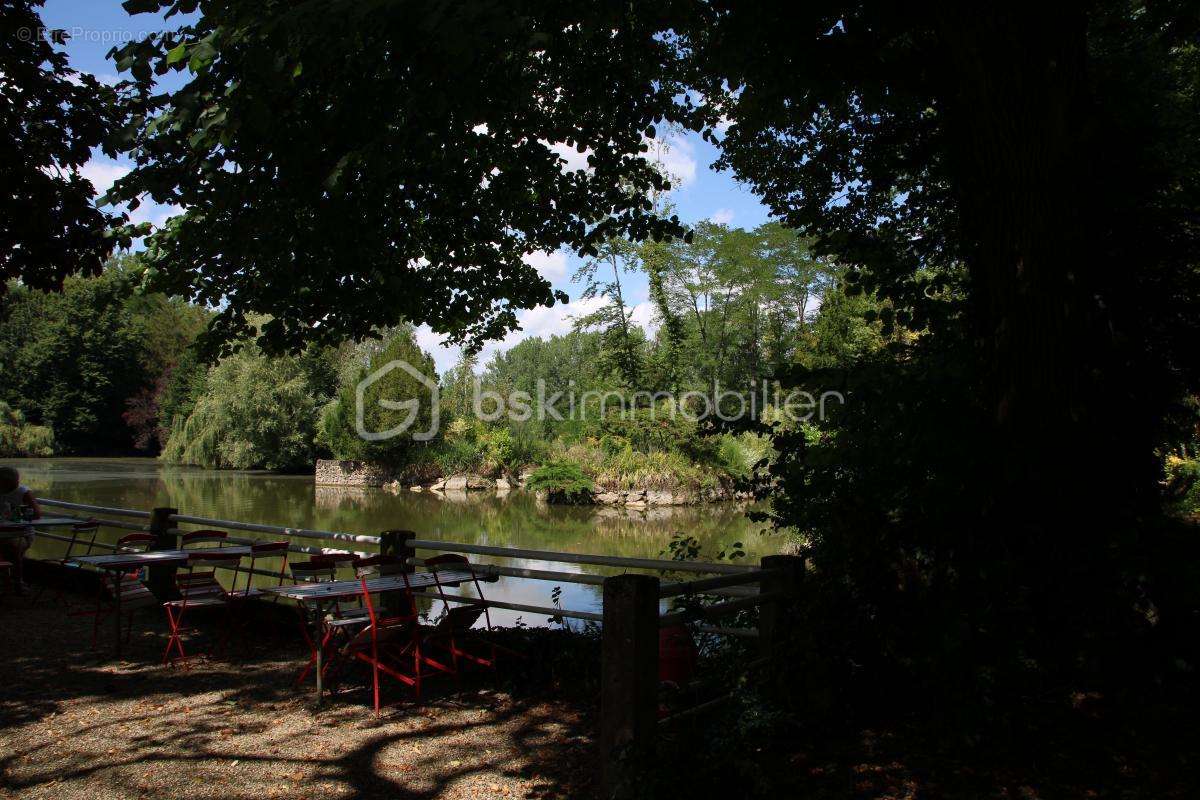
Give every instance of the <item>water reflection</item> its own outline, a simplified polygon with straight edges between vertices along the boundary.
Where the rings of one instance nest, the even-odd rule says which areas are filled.
[[[610,507],[595,508],[547,506],[521,490],[499,496],[490,492],[458,492],[453,497],[403,490],[314,486],[312,476],[283,476],[257,472],[221,472],[161,465],[150,459],[17,459],[0,461],[20,469],[23,481],[39,495],[76,502],[137,509],[171,506],[186,514],[286,526],[370,534],[390,529],[413,529],[422,538],[539,549],[640,557],[659,557],[675,531],[695,537],[709,558],[733,542],[741,542],[751,560],[778,550],[779,540],[760,531],[761,525],[747,520],[745,505],[720,504],[692,507],[651,508],[642,512]],[[489,596],[514,602],[548,605],[552,583],[504,579],[484,589]],[[595,611],[599,606],[599,587],[563,584],[562,606]],[[532,568],[612,574],[616,569],[522,562]],[[494,620],[509,625],[519,616],[528,624],[543,624],[543,618],[498,611]],[[37,558],[53,555],[57,545],[40,539],[32,554]],[[507,565],[510,560],[477,558]],[[109,529],[110,541],[120,534]]]

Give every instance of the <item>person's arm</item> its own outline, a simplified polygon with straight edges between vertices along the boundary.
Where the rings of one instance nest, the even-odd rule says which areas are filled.
[[[40,518],[42,514],[40,507],[32,491],[27,491],[24,496],[23,500],[25,505],[32,508],[34,511],[34,519]]]

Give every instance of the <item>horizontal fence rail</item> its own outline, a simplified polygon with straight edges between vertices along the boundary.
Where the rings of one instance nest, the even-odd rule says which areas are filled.
[[[86,511],[90,512],[149,519],[152,513],[146,511],[90,505],[45,498],[38,498],[38,503],[42,505]]]
[[[381,537],[347,533],[288,527],[282,526],[242,522],[177,514],[173,514],[168,518],[173,522],[178,523],[236,529],[262,533],[281,534],[286,536],[379,545]]]
[[[481,575],[490,575],[525,578],[529,579],[603,586],[604,576],[581,573],[574,573],[533,569],[487,564],[467,563],[468,566]],[[447,570],[451,571],[461,569],[463,565],[451,563],[427,566],[424,558],[407,558],[406,563],[413,566],[426,566],[430,571]]]
[[[763,603],[783,599],[782,594],[773,592],[764,592],[751,597],[746,597],[702,607],[661,615],[659,619],[660,626],[666,627],[700,619],[711,620],[743,610],[755,607]]]
[[[669,584],[664,584],[660,589],[659,597],[665,598],[688,594],[702,593],[711,590],[759,583],[768,572],[761,570],[752,570],[737,574],[724,575],[716,577]]]
[[[757,569],[750,565],[725,564],[712,562],[684,562],[665,559],[654,559],[572,553],[563,551],[536,550],[469,544],[450,541],[410,539],[407,544],[416,549],[428,549],[459,553],[521,558],[543,561],[641,569],[703,573],[742,574]]]
[[[603,615],[599,613],[578,610],[560,609],[556,608],[507,602],[455,594],[445,594],[444,599],[448,601],[464,604],[489,607],[540,614],[545,614],[549,616],[573,618],[599,622],[603,620]],[[425,591],[412,591],[413,595],[437,600],[443,599],[438,593]]]

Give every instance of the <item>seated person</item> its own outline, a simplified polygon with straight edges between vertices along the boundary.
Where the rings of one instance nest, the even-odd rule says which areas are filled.
[[[42,515],[36,499],[30,489],[20,483],[19,471],[11,467],[3,466],[0,470],[0,512],[4,512],[4,519],[0,521],[0,525],[9,524],[13,512],[24,507],[32,508],[34,519]],[[33,542],[33,531],[31,527],[24,536],[0,539],[0,558],[12,561],[15,579],[14,588],[18,594],[23,594],[28,590],[23,580],[23,556]]]

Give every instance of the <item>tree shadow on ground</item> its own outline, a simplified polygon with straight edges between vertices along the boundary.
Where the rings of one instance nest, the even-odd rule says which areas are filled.
[[[0,680],[6,688],[0,703],[0,796],[37,797],[328,798],[585,797],[593,794],[594,753],[585,709],[547,698],[517,677],[483,675],[437,685],[421,705],[406,700],[399,684],[389,685],[388,698],[401,701],[374,716],[367,691],[350,685],[317,709],[310,686],[294,688],[294,679],[306,657],[293,612],[268,613],[245,647],[232,646],[229,660],[201,659],[184,668],[159,665],[166,638],[165,620],[156,613],[142,613],[122,659],[113,658],[103,636],[98,653],[91,649],[91,619],[67,616],[62,606],[8,597],[0,608]],[[518,661],[515,672],[537,671]]]

